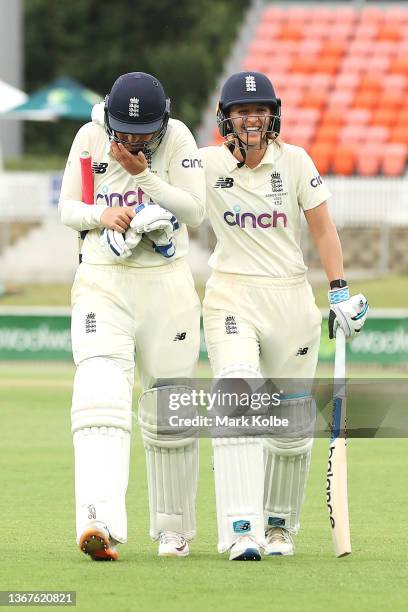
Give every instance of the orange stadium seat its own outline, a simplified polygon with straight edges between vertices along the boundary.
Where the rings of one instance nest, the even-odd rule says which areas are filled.
[[[355,109],[349,109],[345,116],[345,121],[346,125],[351,126],[366,126],[370,122],[371,118],[371,114],[370,110],[362,108]]]
[[[379,25],[375,23],[365,23],[360,21],[355,30],[354,34],[355,38],[361,40],[365,40],[376,39],[378,35],[379,29]]]
[[[332,107],[334,106],[339,107],[343,109],[343,111],[347,109],[347,107],[351,106],[353,102],[355,95],[353,91],[349,90],[336,89],[331,92],[328,102],[328,105]]]
[[[376,73],[370,72],[361,77],[358,89],[356,93],[358,94],[363,93],[370,93],[375,95],[379,97],[379,96],[382,91],[382,83],[381,76]]]
[[[322,121],[321,123],[321,127],[335,126],[339,126],[344,123],[345,115],[347,114],[344,110],[340,111],[336,108],[328,107],[323,112],[321,116]]]
[[[337,89],[351,90],[355,90],[360,82],[361,78],[357,72],[353,73],[347,72],[339,72],[335,79],[335,85]]]
[[[272,40],[280,35],[281,25],[278,23],[269,23],[261,22],[256,31],[255,40]]]
[[[286,75],[286,87],[289,89],[293,88],[303,90],[307,88],[309,77],[307,74],[303,73],[294,72]]]
[[[316,63],[316,67],[318,71],[323,73],[327,73],[334,76],[337,72],[342,58],[338,56],[329,56],[318,59]]]
[[[364,90],[357,93],[354,99],[353,106],[355,108],[360,108],[373,109],[378,103],[378,97],[376,92],[372,91],[366,91]]]
[[[387,109],[392,109],[397,112],[402,107],[404,98],[404,94],[399,91],[394,91],[390,89],[386,89],[382,94],[379,100],[379,107]]]
[[[363,176],[374,176],[378,174],[380,170],[381,156],[381,151],[371,146],[363,145],[358,148],[356,163],[356,169],[359,174]]]
[[[274,41],[271,39],[255,39],[251,44],[248,51],[248,56],[264,56],[264,55],[268,56],[272,54],[275,48]]]
[[[396,46],[396,55],[399,56],[404,56],[408,55],[408,28],[407,30],[407,38],[405,38],[399,42]]]
[[[322,53],[323,44],[320,39],[306,39],[298,43],[298,52],[301,56],[305,54],[308,55],[312,55]]]
[[[389,71],[393,74],[403,74],[408,75],[408,56],[404,55],[399,55],[391,60]]]
[[[397,91],[401,93],[407,88],[408,82],[408,77],[403,74],[386,74],[382,79],[382,84],[384,88],[384,91]]]
[[[381,55],[391,56],[397,54],[399,48],[399,44],[393,41],[381,40],[376,41],[374,50],[376,54]]]
[[[372,40],[362,39],[355,38],[350,44],[348,48],[348,52],[350,56],[354,57],[359,56],[364,56],[366,57],[373,52],[374,45]]]
[[[371,126],[366,126],[364,129],[364,140],[367,144],[371,144],[374,148],[387,142],[390,134],[388,128],[384,126],[373,125]]]
[[[291,25],[285,22],[282,26],[279,36],[280,40],[285,40],[298,41],[303,38],[302,27],[298,25]]]
[[[380,28],[378,35],[378,41],[394,41],[396,42],[400,40],[402,36],[401,27],[397,24],[383,24]]]
[[[324,175],[328,174],[329,170],[330,170],[333,153],[333,146],[330,144],[323,143],[315,141],[310,147],[309,150],[311,156],[319,172],[319,174]]]
[[[392,130],[390,138],[390,143],[400,143],[408,145],[408,124],[403,124],[397,123]]]
[[[356,159],[356,148],[350,145],[345,144],[336,147],[333,157],[332,169],[334,173],[342,175],[352,175],[355,169]]]
[[[360,74],[366,70],[366,58],[362,56],[353,57],[348,55],[343,60],[341,66],[338,68],[343,72]]]
[[[345,53],[347,49],[347,41],[343,40],[334,40],[331,38],[326,39],[323,43],[321,52],[323,56],[338,57],[342,57]]]
[[[292,89],[293,90],[286,90],[284,97],[282,101],[282,106],[285,108],[295,108],[300,104],[303,97],[303,93],[300,89],[296,90]]]
[[[334,80],[334,76],[327,73],[320,72],[316,72],[310,75],[307,75],[307,81],[309,89],[312,90],[316,89],[328,93],[328,90],[332,87]]]
[[[378,108],[374,110],[372,118],[372,125],[382,125],[388,128],[392,128],[395,124],[397,120],[397,115],[393,109],[382,108]]]
[[[295,145],[307,148],[311,142],[314,135],[315,128],[311,125],[298,124],[294,124],[288,131],[287,141]]]
[[[302,107],[322,110],[325,106],[327,102],[327,95],[325,91],[314,90],[310,90],[304,95],[302,103]]]
[[[295,58],[293,62],[292,68],[293,72],[308,73],[312,73],[316,66],[316,55],[304,55]]]
[[[339,131],[339,141],[343,144],[348,144],[359,145],[364,141],[367,128],[367,126],[363,125],[351,125],[347,124]]]
[[[315,108],[305,108],[304,104],[301,105],[303,106],[296,111],[296,123],[302,124],[306,124],[316,126],[320,118],[320,113],[319,109]]]
[[[303,33],[305,39],[322,39],[327,38],[330,34],[330,27],[326,23],[312,22],[309,21],[308,24]]]
[[[384,155],[382,161],[382,169],[384,174],[388,176],[399,176],[404,172],[407,160],[407,156],[408,148],[406,144],[387,144],[384,149]]]
[[[351,22],[347,23],[347,22],[336,21],[330,28],[330,38],[334,40],[347,40],[353,35],[354,24]]]
[[[317,130],[315,136],[316,140],[322,143],[333,145],[338,141],[339,136],[341,129],[341,125],[328,125],[322,124]]]
[[[367,59],[367,68],[366,66],[367,71],[371,71],[374,73],[384,73],[388,71],[391,62],[390,57],[386,56],[378,55],[373,55]]]

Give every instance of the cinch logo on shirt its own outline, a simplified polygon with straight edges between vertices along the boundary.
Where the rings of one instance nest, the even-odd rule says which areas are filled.
[[[271,213],[262,213],[257,216],[250,212],[241,213],[241,207],[238,205],[234,207],[234,211],[226,211],[224,214],[224,219],[227,224],[231,226],[238,226],[242,228],[249,227],[255,228],[258,227],[264,229],[271,228],[275,228],[278,226],[286,228],[287,226],[287,217],[285,213],[275,210]]]
[[[311,179],[310,184],[314,189],[316,187],[323,184],[323,182],[319,174],[318,176]]]
[[[190,159],[186,158],[182,160],[182,166],[185,168],[197,168],[195,167],[203,168],[203,164],[201,159]]]

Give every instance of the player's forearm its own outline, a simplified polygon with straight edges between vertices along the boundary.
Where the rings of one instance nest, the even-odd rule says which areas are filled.
[[[179,222],[184,223],[192,227],[196,227],[202,222],[205,212],[204,197],[196,193],[192,193],[178,187],[170,185],[160,178],[146,169],[144,172],[136,176],[137,184],[153,201],[170,211],[176,216]]]
[[[77,231],[90,230],[98,227],[102,227],[100,220],[102,214],[107,207],[106,205],[88,205],[76,200],[65,200],[59,202],[59,210],[61,218],[63,224]]]
[[[342,249],[339,237],[335,227],[333,226],[320,235],[314,237],[314,241],[319,252],[321,262],[329,282],[336,279],[344,278],[343,260]]]

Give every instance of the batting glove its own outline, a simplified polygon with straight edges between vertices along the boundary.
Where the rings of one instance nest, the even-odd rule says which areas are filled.
[[[329,321],[329,338],[334,339],[338,325],[343,331],[346,338],[350,338],[361,330],[367,317],[369,306],[367,300],[363,294],[359,294],[349,297],[349,289],[347,285],[343,286],[344,287],[331,289],[328,293],[330,306]]]
[[[101,231],[100,243],[105,253],[112,259],[118,262],[118,261],[126,259],[131,255],[134,248],[138,245],[142,238],[142,235],[129,228],[124,235],[116,230],[105,228]]]
[[[148,233],[147,236],[153,243],[153,247],[156,252],[161,254],[164,258],[170,258],[174,256],[176,251],[176,248],[174,236],[174,231],[179,228],[179,224],[175,216],[172,217],[167,226],[161,229],[155,230]]]
[[[173,216],[172,213],[157,204],[152,203],[147,205],[141,204],[134,209],[136,213],[129,226],[139,234],[148,233],[153,231],[167,228]]]

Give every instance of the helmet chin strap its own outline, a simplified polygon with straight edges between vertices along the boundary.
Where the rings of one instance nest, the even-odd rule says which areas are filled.
[[[245,144],[241,138],[237,135],[235,135],[235,136],[234,142],[229,142],[231,143],[227,145],[227,147],[231,153],[232,154],[234,154],[235,149],[238,148],[240,152],[243,159],[239,162],[237,163],[237,167],[240,168],[244,166],[246,162],[247,153],[248,147],[248,143],[246,148]],[[234,143],[238,140],[238,145]],[[260,149],[262,148],[260,145]]]

